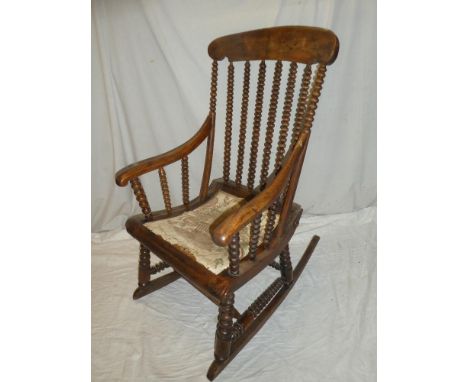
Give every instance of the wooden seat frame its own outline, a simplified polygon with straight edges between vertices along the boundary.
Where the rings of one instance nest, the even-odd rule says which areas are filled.
[[[138,299],[163,287],[182,277],[219,307],[218,323],[215,335],[214,360],[208,371],[207,378],[213,380],[249,341],[268,319],[293,287],[311,256],[320,238],[314,235],[294,270],[291,263],[288,244],[300,220],[302,208],[293,201],[307,148],[312,124],[324,80],[327,65],[333,64],[339,49],[338,39],[331,31],[314,27],[288,26],[256,30],[222,37],[209,44],[208,53],[213,60],[211,84],[210,110],[205,121],[197,133],[185,143],[166,153],[137,162],[117,172],[115,181],[120,187],[130,183],[143,214],[127,219],[126,229],[140,244],[138,283],[133,298]],[[247,201],[239,208],[212,224],[210,231],[214,244],[227,248],[229,267],[217,275],[213,273],[147,228],[144,223],[173,217],[195,209],[220,190],[243,198]],[[218,62],[228,57],[227,108],[223,177],[210,182],[214,143],[218,73]],[[235,180],[230,177],[231,143],[232,129],[234,66],[235,61],[245,61],[237,168]],[[269,265],[280,271],[280,275],[242,314],[234,308],[234,292]],[[259,185],[254,186],[265,77],[265,61],[276,60]],[[242,180],[250,72],[250,61],[260,61],[247,184],[242,184]],[[188,155],[205,141],[207,142],[203,175],[199,195],[193,200],[189,200],[188,167]],[[273,172],[268,174],[282,66],[282,61],[290,61],[290,67]],[[165,209],[157,212],[152,212],[139,177],[156,169],[159,174]],[[172,207],[164,166],[181,161],[183,202],[180,206]],[[297,68],[297,64],[305,64],[296,110],[289,150],[285,152]],[[239,230],[250,225],[249,254],[240,260]],[[259,242],[260,222],[263,212],[267,214],[267,221],[263,242]],[[152,280],[151,276],[169,267],[174,271]],[[150,252],[156,254],[162,261],[151,267]],[[316,65],[315,77],[311,82],[312,65]],[[275,219],[278,214],[279,220],[275,227]]]

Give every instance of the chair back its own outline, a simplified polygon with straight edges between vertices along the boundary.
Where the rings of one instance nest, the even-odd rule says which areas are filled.
[[[246,185],[250,191],[258,186],[264,188],[270,175],[278,172],[285,154],[289,135],[289,146],[295,145],[301,130],[311,128],[324,80],[327,65],[332,64],[337,56],[339,48],[339,40],[333,32],[322,28],[299,26],[283,26],[256,30],[220,37],[211,42],[208,48],[209,55],[213,59],[211,81],[210,111],[215,117],[218,91],[218,79],[221,62],[227,57],[227,77],[223,175],[224,182],[234,181],[236,185]],[[249,100],[251,96],[251,74],[253,65],[258,65],[254,109],[249,111]],[[233,119],[235,102],[240,102],[240,114],[238,129],[234,126]],[[235,85],[235,68],[243,65],[243,76],[242,85]],[[265,95],[265,84],[267,76],[272,76],[271,94]],[[261,154],[261,162],[258,166],[260,137],[264,130],[263,149]],[[233,152],[233,136],[237,136],[237,153]],[[282,80],[283,69],[287,69],[288,73],[286,81]],[[272,157],[272,150],[274,139],[276,148],[274,161]],[[235,174],[231,172],[231,161],[235,161]],[[282,108],[281,118],[277,119],[278,107]],[[248,159],[248,169],[244,174],[244,162]],[[298,70],[302,72],[300,84],[297,80]],[[285,62],[289,63],[287,68],[283,68]],[[247,146],[247,135],[251,135]]]

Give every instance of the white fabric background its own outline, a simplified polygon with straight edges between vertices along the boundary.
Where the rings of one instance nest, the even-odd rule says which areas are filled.
[[[376,180],[376,3],[370,0],[326,1],[195,1],[162,1],[94,0],[92,6],[92,227],[94,233],[92,263],[92,381],[206,381],[205,375],[213,356],[213,343],[217,311],[215,306],[182,279],[136,302],[130,299],[136,284],[137,242],[121,229],[127,217],[139,211],[129,188],[117,188],[113,176],[118,169],[137,160],[161,153],[185,141],[197,130],[208,111],[210,67],[211,61],[207,54],[207,44],[218,36],[253,29],[278,25],[313,25],[332,29],[340,38],[340,55],[328,71],[297,196],[306,211],[290,246],[294,264],[314,233],[322,238],[296,287],[265,326],[221,374],[216,381],[287,381],[372,382],[376,380],[375,351],[376,290],[375,223]],[[241,312],[270,283],[275,271],[269,268],[236,293],[236,305]],[[222,170],[223,98],[218,101],[218,116],[212,178],[219,177]],[[204,145],[190,157],[191,197],[198,190],[202,167]],[[142,179],[154,210],[163,207],[157,178],[154,174]],[[172,195],[180,195],[180,169],[167,168]],[[220,91],[225,83],[224,72],[220,69]]]
[[[376,382],[376,242],[375,207],[370,207],[352,213],[322,216],[304,216],[291,243],[291,256],[294,265],[314,233],[321,237],[314,253],[295,287],[265,325],[217,378],[217,382],[239,381],[252,382]],[[94,234],[92,265],[92,378],[94,382],[126,381],[130,382],[167,381],[207,382],[206,373],[213,358],[214,335],[216,326],[217,307],[184,280],[180,280],[137,301],[133,301],[131,296],[136,286],[136,266],[138,243],[123,230],[116,234]],[[236,293],[236,306],[242,313],[279,273],[269,267]]]
[[[218,36],[248,30],[278,25],[312,25],[332,29],[340,39],[340,51],[337,61],[329,67],[297,196],[307,213],[320,214],[347,212],[376,204],[376,4],[373,0],[285,1],[248,1],[180,0],[162,1],[94,0],[92,7],[92,232],[122,228],[127,217],[139,211],[129,188],[117,188],[112,177],[118,169],[137,160],[161,153],[185,141],[199,128],[208,111],[210,70],[211,60],[207,53],[207,44]],[[190,160],[191,197],[198,188],[203,164],[202,147]],[[221,176],[223,124],[218,118],[212,178]],[[142,179],[154,209],[163,206],[155,174]],[[180,195],[180,169],[167,169],[172,195]],[[218,117],[222,115],[223,103],[218,102]]]

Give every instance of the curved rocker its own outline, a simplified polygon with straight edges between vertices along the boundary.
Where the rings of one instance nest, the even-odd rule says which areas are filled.
[[[289,243],[299,223],[303,209],[294,200],[327,67],[337,58],[339,43],[333,32],[321,28],[290,26],[264,29],[221,37],[210,44],[208,52],[213,61],[212,66],[209,111],[206,119],[194,136],[173,150],[132,164],[116,173],[116,183],[120,186],[130,185],[143,214],[127,219],[126,229],[140,244],[138,272],[138,287],[132,296],[138,299],[182,278],[219,307],[218,320],[214,343],[214,360],[207,373],[208,379],[213,380],[231,361],[267,321],[296,283],[320,239],[314,235],[294,270],[289,255]],[[214,144],[219,65],[224,58],[228,58],[223,177],[210,182]],[[270,265],[281,274],[242,314],[234,308],[235,292]],[[206,141],[206,152],[200,191],[194,199],[190,200],[189,175],[189,155]],[[158,171],[165,210],[152,211],[139,177]],[[182,204],[173,207],[165,167],[176,163],[181,164]],[[251,66],[259,64],[254,109],[249,112]],[[242,88],[234,93],[234,62],[244,61]],[[234,94],[241,94],[240,123],[237,133],[233,129]],[[273,78],[269,105],[263,106],[266,77],[271,71]],[[265,128],[263,152],[259,151],[263,112]],[[290,66],[284,87],[281,82],[284,61]],[[279,99],[283,102],[281,120],[277,123],[276,118]],[[232,135],[237,136],[237,155],[233,155]],[[155,279],[150,277],[169,268],[173,270]],[[151,265],[151,252],[161,260],[157,264]],[[235,161],[235,174],[231,174],[231,160]],[[278,144],[273,158],[272,154],[274,139]],[[300,82],[295,79],[301,69],[303,74]],[[252,124],[248,123],[248,115],[253,115]],[[251,139],[247,141],[246,136],[250,128]],[[248,166],[244,166],[244,160],[248,155]],[[280,129],[275,139],[275,126]],[[280,97],[282,87],[286,93]],[[299,90],[295,100],[296,86]]]
[[[208,370],[207,377],[210,381],[214,380],[219,373],[226,367],[261,328],[282,302],[290,291],[300,276],[320,239],[316,234],[311,240],[300,260],[292,273],[292,279],[289,283],[283,278],[276,279],[240,317],[234,325],[231,334],[231,344],[228,356],[223,360],[214,360]]]

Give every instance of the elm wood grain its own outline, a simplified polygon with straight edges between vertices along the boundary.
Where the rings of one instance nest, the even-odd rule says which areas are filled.
[[[186,156],[181,159],[181,163],[182,185],[183,203],[188,209],[189,199],[189,176],[188,157]]]
[[[273,284],[268,287],[249,307],[240,317],[237,322],[242,327],[242,331],[246,332],[248,328],[268,305],[278,291],[277,286],[279,279],[276,279]],[[303,255],[291,275],[291,283],[286,283],[282,282],[283,286],[288,287],[298,279],[301,273],[313,252],[320,238],[318,236],[314,236],[311,240]]]
[[[218,70],[218,62],[215,60],[213,60],[212,65],[211,75],[210,92],[210,113],[215,115],[216,111],[217,92]]]
[[[123,186],[127,185],[128,181],[141,175],[168,165],[177,161],[191,153],[194,150],[206,139],[213,127],[213,120],[211,114],[209,114],[201,127],[194,136],[180,146],[160,155],[159,155],[142,160],[125,167],[117,172],[115,176],[116,184],[119,186]]]
[[[181,275],[174,271],[169,273],[168,273],[150,281],[144,286],[140,286],[134,291],[133,295],[133,299],[136,300],[164,287],[181,278]],[[232,313],[234,318],[238,320],[241,316],[240,312],[233,306],[232,309]],[[219,306],[219,301],[217,300],[210,299],[215,305]]]
[[[207,189],[207,198],[212,197],[217,192],[221,190],[241,198],[248,198],[250,199],[258,193],[258,191],[250,192],[246,186],[236,186],[234,182],[230,181],[226,183],[221,177],[217,179],[214,179]],[[166,210],[152,211],[147,221],[155,221],[177,216],[187,211],[190,211],[202,205],[205,200],[204,200],[199,196],[190,201],[188,209],[183,205],[177,206],[172,208],[172,211],[169,215]],[[136,215],[131,218],[143,223],[146,221],[141,213],[140,215]]]
[[[251,191],[245,186],[238,186],[232,181],[226,182],[221,178],[213,180],[207,188],[207,198],[211,197],[217,192],[221,190],[241,198],[252,199],[259,191],[257,190]],[[190,201],[187,208],[183,205],[172,207],[172,211],[169,215],[166,210],[152,211],[148,221],[155,221],[177,216],[187,211],[191,211],[200,206],[206,201],[199,196]],[[143,222],[142,215],[135,215],[134,217]]]
[[[303,117],[306,109],[307,96],[309,91],[310,82],[312,73],[311,64],[305,66],[303,73],[299,94],[297,103],[295,119],[293,127],[293,131],[291,137],[291,145],[294,145],[298,138],[300,133],[303,121]]]
[[[246,60],[244,70],[244,76],[242,97],[242,101],[240,123],[237,164],[235,181],[238,186],[242,183],[242,177],[244,161],[244,154],[246,135],[247,122],[248,104],[249,98],[250,76],[250,62]]]
[[[134,291],[133,295],[133,299],[135,300],[145,296],[153,292],[166,286],[175,281],[181,277],[177,272],[172,272],[167,274],[150,281],[144,286],[140,286]]]
[[[128,232],[136,239],[145,242],[145,244],[152,252],[157,253],[159,258],[170,264],[172,268],[194,287],[211,300],[218,304],[222,295],[228,286],[224,279],[219,278],[194,260],[182,253],[160,237],[152,232],[139,222],[131,219],[127,221],[126,227]]]
[[[238,185],[232,180],[226,182],[221,178],[212,180],[212,186],[219,184],[219,189],[236,196],[245,199],[246,202],[252,199],[262,191],[259,186],[252,190],[249,189],[248,186],[242,185]],[[269,186],[275,177],[273,176],[266,181]]]
[[[230,62],[228,68],[227,90],[226,109],[225,133],[224,146],[223,178],[227,182],[230,176],[230,159],[231,155],[232,133],[233,108],[234,90],[234,66],[232,62]]]
[[[147,221],[142,214],[136,215],[128,220],[134,220],[141,223],[155,221],[177,216],[187,211],[191,211],[200,206],[205,202],[200,195],[195,198],[189,202],[188,207],[184,205],[180,205],[172,208],[171,213],[168,213],[166,209],[157,211],[152,211]],[[223,189],[223,185],[222,180],[216,179],[212,183],[207,190],[207,198],[211,197],[218,191]]]
[[[170,196],[169,187],[168,185],[166,173],[164,167],[162,167],[158,169],[158,171],[162,193],[165,207],[167,212],[170,214],[172,210],[171,200]]]
[[[211,172],[214,143],[215,134],[216,114],[217,89],[218,75],[218,62],[215,60],[213,60],[212,65],[211,75],[210,90],[210,105],[209,107],[210,111],[207,118],[210,118],[210,131],[208,135],[207,142],[204,167],[202,180],[200,190],[200,197],[201,201],[206,200],[210,178]]]
[[[238,231],[232,238],[228,248],[229,258],[229,272],[230,276],[238,276],[239,274],[240,251],[240,236]]]
[[[219,361],[223,361],[228,358],[230,353],[232,332],[233,318],[233,314],[234,294],[231,292],[226,292],[224,296],[223,296],[219,305],[219,310],[217,328],[215,338],[214,353],[215,359]]]
[[[151,209],[148,202],[144,189],[139,179],[140,178],[132,178],[130,181],[132,189],[139,205],[142,211],[145,216],[146,220],[150,219],[151,213]]]
[[[268,247],[270,243],[273,233],[274,225],[276,217],[277,210],[278,208],[277,206],[279,202],[278,198],[269,206],[267,214],[267,220],[264,233],[263,240],[264,245]]]
[[[319,64],[316,70],[312,88],[308,99],[307,108],[301,122],[302,126],[302,132],[307,131],[310,132],[314,120],[315,112],[317,108],[326,72],[326,65]],[[303,164],[308,144],[309,136],[307,136],[307,140],[305,144],[305,148],[302,153],[292,175],[281,211],[281,215],[285,214],[287,215],[288,211],[292,204],[294,198]],[[278,227],[278,233],[281,235],[285,223],[280,220]],[[302,133],[301,134],[298,139],[299,140]]]
[[[282,278],[276,278],[266,289],[252,302],[244,313],[237,319],[236,324],[236,330],[232,334],[231,338],[233,343],[238,340],[241,336],[245,334],[247,328],[252,325],[256,318],[267,308],[269,304],[275,296],[285,284]]]
[[[223,178],[219,178],[213,180],[212,184],[215,185],[215,184],[219,186],[221,190],[222,190],[238,197],[243,198],[248,198],[254,194],[253,190],[249,190],[246,186],[234,184],[236,183],[231,180],[227,182],[225,182]]]
[[[281,252],[280,257],[280,264],[279,264],[283,282],[286,284],[290,284],[292,282],[293,278],[293,271],[291,262],[289,249],[289,245],[286,245],[285,249]]]
[[[281,209],[280,216],[288,216],[290,211],[293,206],[293,203],[297,186],[302,168],[303,163],[307,149],[310,134],[308,134],[304,144],[304,149],[300,154],[299,158],[297,158],[297,162],[295,168],[294,168],[286,186],[287,189],[283,199],[281,207],[277,207]],[[280,218],[277,228],[278,235],[282,235],[286,228],[286,221]],[[305,131],[310,133],[310,130],[304,130],[301,134],[298,141]]]
[[[253,191],[256,172],[257,159],[259,138],[260,136],[260,128],[262,115],[263,103],[264,91],[266,72],[266,65],[265,61],[261,61],[259,68],[255,106],[254,117],[252,132],[251,146],[249,164],[248,177],[247,187]]]
[[[146,246],[162,260],[170,264],[172,268],[207,297],[218,304],[220,297],[227,287],[225,280],[219,279],[211,272],[160,237],[144,226],[146,220],[144,215],[137,215],[128,219],[126,223],[126,228],[129,234],[139,241],[144,242]],[[155,221],[179,215],[186,211],[186,206],[182,205],[173,208],[171,215],[165,210],[153,212],[151,215],[151,221]],[[189,210],[192,210],[202,204],[200,197],[198,197],[189,203]],[[208,195],[210,196],[217,192],[220,188],[220,183],[213,183],[209,190]]]
[[[280,290],[276,294],[264,310],[260,313],[258,317],[254,319],[248,318],[247,314],[243,314],[238,321],[243,327],[243,334],[236,339],[231,345],[229,357],[223,361],[215,359],[210,366],[207,373],[207,378],[211,381],[215,379],[219,374],[235,357],[263,326],[284,300],[295,284],[296,283],[314,251],[316,246],[320,239],[318,236],[314,236],[311,240],[308,246],[300,260],[294,269],[293,274],[293,281],[288,285],[283,284]]]
[[[269,287],[265,289],[265,290],[247,309],[250,314],[255,318],[260,315],[260,314],[268,305],[275,295],[279,292],[280,288],[284,285],[282,278],[277,278]],[[240,318],[240,323],[242,326],[242,321]]]
[[[281,266],[277,261],[273,261],[273,262],[269,264],[269,266],[277,270],[281,270]]]
[[[199,195],[201,200],[202,201],[206,200],[208,192],[209,183],[211,174],[212,162],[214,145],[215,135],[215,125],[216,115],[214,112],[210,112],[209,116],[208,116],[211,120],[210,125],[211,123],[211,129],[208,135],[207,139],[207,143],[205,156],[205,160],[202,179],[201,184],[200,191]]]
[[[287,221],[287,228],[283,231],[282,236],[278,236],[276,228],[275,233],[269,248],[265,248],[263,244],[258,247],[257,255],[254,260],[247,257],[244,257],[239,264],[239,276],[235,277],[230,276],[226,269],[216,276],[229,285],[230,290],[235,291],[240,288],[268,266],[278,257],[282,250],[289,242],[299,222],[300,217],[302,213],[302,209],[296,204],[291,211],[291,213]]]
[[[144,287],[150,280],[151,273],[150,264],[150,253],[149,249],[142,244],[140,244],[139,266],[138,273],[138,284],[140,287]]]
[[[264,145],[262,165],[260,173],[260,182],[261,188],[265,186],[269,171],[270,160],[272,143],[275,124],[279,92],[281,80],[282,66],[282,61],[277,61],[275,65],[271,96],[270,104],[267,121],[267,126],[265,140]]]
[[[263,244],[259,249],[256,259],[252,261],[245,257],[239,262],[239,276],[233,278],[229,273],[229,268],[217,275],[211,272],[194,260],[144,226],[146,221],[143,215],[137,215],[127,220],[126,228],[130,235],[139,241],[144,242],[146,247],[156,254],[162,261],[166,262],[187,281],[217,305],[223,293],[227,290],[235,291],[271,263],[289,241],[292,236],[297,225],[302,211],[296,204],[291,211],[283,236],[275,238],[268,250],[264,250]],[[185,205],[174,207],[172,214],[168,215],[166,210],[152,212],[152,221],[160,220],[170,216],[177,216],[185,211]],[[216,192],[219,188],[220,183],[212,183],[211,193]],[[189,204],[192,210],[200,201],[196,199]]]
[[[126,227],[128,232],[139,241],[145,241],[145,238],[148,237],[148,233],[153,233],[144,227],[144,225],[147,221],[155,221],[177,216],[183,213],[187,210],[192,210],[203,204],[204,200],[199,196],[189,203],[188,208],[184,205],[174,207],[170,213],[165,210],[156,211],[151,213],[149,220],[143,215],[136,215],[127,220]],[[207,193],[208,198],[212,196],[223,187],[221,180],[213,182],[209,187]],[[206,291],[205,295],[216,304],[220,301],[218,298]],[[164,259],[161,254],[157,248],[157,243],[152,243],[153,251],[160,258],[164,261]],[[179,253],[181,257],[180,261],[184,262],[186,256]],[[135,293],[138,295],[142,294],[140,286]],[[143,232],[145,233],[140,240],[139,232]],[[152,292],[144,293],[145,295]],[[154,280],[149,283],[153,283]]]
[[[249,251],[249,257],[251,260],[255,260],[259,241],[260,237],[260,226],[262,218],[263,213],[258,213],[255,217],[251,224],[250,230]]]
[[[325,65],[320,64],[316,69],[315,77],[313,82],[313,86],[310,94],[308,103],[304,118],[303,129],[310,129],[314,120],[315,114],[318,104],[327,68]]]
[[[171,266],[168,263],[164,262],[158,262],[150,267],[150,273],[152,274],[156,274]]]
[[[208,53],[213,60],[221,60],[227,57],[230,61],[263,60],[285,60],[299,63],[308,64],[322,63],[328,65],[332,64],[335,60],[338,54],[339,48],[339,41],[335,34],[331,31],[323,28],[300,26],[283,26],[256,30],[229,35],[218,38],[211,42],[208,48]]]
[[[288,77],[282,116],[279,135],[276,154],[275,163],[275,172],[277,173],[280,168],[282,159],[283,159],[285,151],[288,132],[290,121],[291,112],[293,101],[296,78],[297,67],[297,63],[291,62]]]
[[[245,201],[249,201],[253,198],[261,191],[259,186],[255,189],[251,190],[248,186],[238,185],[232,181],[224,182],[224,179],[216,179],[212,182],[215,184],[218,183],[223,191],[227,192],[234,195],[245,199]],[[261,215],[263,214],[258,214],[254,219],[251,224],[249,246],[249,258],[255,259],[257,249],[260,236],[260,231]],[[267,185],[272,182],[267,181]]]
[[[288,245],[299,223],[303,209],[294,200],[327,66],[335,60],[339,47],[338,39],[331,31],[312,27],[291,26],[265,29],[221,37],[209,45],[209,54],[213,58],[211,76],[209,112],[205,122],[196,134],[184,144],[173,150],[126,167],[116,174],[116,184],[123,186],[130,182],[143,214],[132,217],[126,223],[127,231],[142,244],[140,260],[139,284],[133,298],[142,297],[182,277],[219,307],[218,323],[215,338],[215,359],[208,372],[208,378],[213,379],[236,355],[264,324],[294,285],[309,259],[318,241],[315,235],[293,271],[291,263]],[[215,244],[225,247],[230,266],[218,274],[214,274],[176,247],[145,227],[144,223],[181,215],[185,211],[191,211],[204,203],[220,189],[243,199],[238,209],[215,221],[209,229]],[[167,210],[152,212],[138,177],[156,169],[164,175],[163,167],[181,160],[183,205],[175,206],[168,204],[164,189],[168,189],[167,180],[163,188],[163,197]],[[228,57],[227,101],[223,177],[210,182],[213,157],[218,86],[218,61]],[[241,314],[234,306],[234,293],[268,266],[279,270],[282,275]],[[242,88],[240,132],[235,180],[230,179],[232,140],[233,131],[232,116],[235,98],[241,96],[234,93],[234,61],[244,61],[244,79]],[[259,68],[252,128],[247,185],[242,185],[242,177],[248,119],[248,107],[251,61],[259,61]],[[192,201],[188,192],[188,155],[204,141],[207,142],[202,180],[199,194]],[[257,163],[267,67],[265,61],[276,61],[269,103],[262,163]],[[278,106],[282,61],[290,63],[275,158],[273,162],[273,171],[269,174],[273,133],[276,128],[276,111]],[[305,65],[302,77],[288,152],[285,154],[294,102],[297,66],[300,62]],[[239,260],[239,231],[250,224],[249,254]],[[267,211],[268,218],[262,243],[259,238],[260,216]],[[173,271],[154,280],[149,279],[150,274],[165,268],[167,263]],[[163,262],[151,268],[149,263],[149,250],[157,255]],[[312,67],[315,63],[317,69],[311,85]],[[255,186],[255,178],[258,171],[260,181]],[[273,222],[278,214],[279,220],[275,229]]]
[[[310,133],[308,130],[304,130],[301,134],[295,146],[287,157],[283,166],[271,184],[269,185],[260,193],[241,207],[225,217],[224,219],[210,227],[210,232],[214,243],[220,246],[225,246],[229,244],[234,234],[253,221],[256,215],[265,210],[277,199],[289,179],[289,175],[305,147],[304,145],[307,141]]]
[[[282,171],[282,176],[278,173],[277,177],[273,179],[268,188],[278,187],[278,195],[281,195],[284,189],[290,182],[290,178],[283,178],[288,176],[289,172],[288,168],[292,166],[297,166],[296,161],[298,155],[303,158],[303,154],[306,148],[303,141],[307,142],[310,133],[309,130],[304,130],[301,134],[297,143],[284,160],[285,164]],[[258,241],[259,219],[259,213],[255,216],[249,216],[241,225],[236,225],[235,220],[230,222],[229,227],[234,235],[247,224],[251,222],[251,237],[249,245],[249,259],[254,260],[256,256]],[[268,247],[273,235],[273,230],[276,213],[279,209],[280,202],[276,196],[271,201],[267,203],[268,210],[266,227],[263,241],[263,245]],[[226,216],[223,220],[214,222],[210,228],[213,240],[213,234],[219,226],[223,224],[237,214],[241,214],[243,209],[249,208],[244,205],[237,210]],[[230,256],[229,260],[231,269],[235,269],[237,271],[230,272],[230,276],[238,276],[237,270],[238,264],[238,257],[234,256]],[[281,209],[287,211],[280,215],[279,221],[282,227],[282,234],[284,229],[284,223],[288,216],[289,208],[283,209],[284,205]],[[288,187],[286,194],[286,200],[290,201],[290,194],[295,192],[295,188]],[[232,254],[232,249],[230,246],[229,253]],[[248,200],[247,204],[252,202],[252,200]],[[228,240],[232,240],[230,235]],[[262,190],[261,184],[259,189]]]

